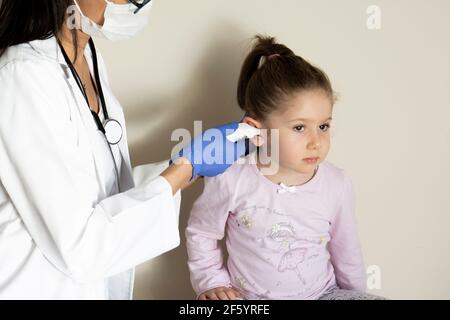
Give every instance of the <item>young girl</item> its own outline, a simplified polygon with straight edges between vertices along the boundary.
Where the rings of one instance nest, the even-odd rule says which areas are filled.
[[[186,231],[191,281],[199,299],[374,299],[378,297],[366,294],[366,277],[354,213],[354,201],[351,181],[347,173],[325,160],[330,147],[330,127],[334,98],[332,87],[326,74],[295,54],[284,45],[275,43],[275,39],[257,36],[255,46],[246,59],[242,68],[238,86],[238,103],[246,113],[244,123],[270,131],[266,142],[261,135],[251,140],[259,149],[249,155],[246,164],[236,163],[220,176],[205,179],[204,191],[194,204]],[[278,130],[279,159],[271,159],[279,168],[275,174],[265,175],[263,169],[269,165],[262,162],[261,153],[265,149],[270,154],[275,145],[271,144],[270,133],[274,129]],[[222,253],[217,242],[225,236],[228,255],[227,265],[223,263]]]

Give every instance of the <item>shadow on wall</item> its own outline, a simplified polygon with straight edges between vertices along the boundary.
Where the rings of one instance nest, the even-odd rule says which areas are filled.
[[[150,135],[144,137],[130,146],[130,150],[133,166],[168,159],[172,149],[178,142],[170,142],[171,132],[177,128],[187,128],[193,136],[193,121],[198,120],[203,120],[203,130],[225,122],[241,120],[242,113],[237,104],[236,95],[236,90],[240,68],[242,63],[241,50],[242,40],[239,44],[235,39],[243,39],[242,33],[233,26],[227,23],[219,23],[211,28],[217,32],[208,32],[214,35],[209,39],[202,40],[210,44],[204,52],[190,79],[182,89],[177,92],[168,92],[156,100],[148,101],[131,109],[136,112],[127,115],[127,123],[129,127],[145,118],[154,125]],[[134,296],[135,299],[194,299],[195,295],[190,284],[185,243],[185,231],[190,210],[194,201],[200,194],[203,188],[203,182],[199,181],[187,190],[183,191],[180,218],[180,231],[181,243],[179,247],[161,256],[144,263],[137,268]]]

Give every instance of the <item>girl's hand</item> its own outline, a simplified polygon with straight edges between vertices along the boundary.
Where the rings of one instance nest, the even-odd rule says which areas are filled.
[[[207,291],[201,294],[198,298],[198,300],[237,300],[241,298],[241,296],[239,292],[233,288],[223,287],[219,287]]]

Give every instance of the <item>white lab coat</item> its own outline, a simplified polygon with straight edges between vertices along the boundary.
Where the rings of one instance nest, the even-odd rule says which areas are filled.
[[[179,245],[178,219],[180,204],[180,194],[172,195],[171,186],[159,173],[167,167],[167,162],[139,167],[132,171],[129,156],[124,115],[121,106],[111,92],[103,60],[99,54],[99,69],[105,97],[110,117],[119,121],[124,129],[123,140],[113,148],[120,176],[121,194],[110,185],[114,180],[111,154],[105,153],[106,142],[99,140],[100,135],[91,113],[59,49],[56,41],[53,37],[47,40],[38,40],[8,48],[0,60],[0,299],[131,299],[135,266]],[[92,73],[91,53],[88,45],[85,52]]]

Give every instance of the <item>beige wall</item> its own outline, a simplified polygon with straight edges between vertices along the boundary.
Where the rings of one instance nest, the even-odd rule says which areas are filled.
[[[381,267],[381,289],[371,291],[394,299],[433,298],[450,299],[450,71],[450,0],[342,0],[338,1],[274,0],[154,0],[150,24],[140,36],[128,42],[116,43],[98,42],[108,65],[112,84],[125,109],[132,160],[134,165],[166,159],[175,143],[170,141],[171,130],[182,127],[192,129],[194,120],[204,120],[204,127],[239,119],[241,115],[235,100],[235,90],[240,67],[249,47],[249,39],[256,33],[272,35],[312,62],[320,66],[329,74],[341,98],[335,107],[333,145],[329,160],[349,171],[353,178],[356,190],[359,228],[366,264]],[[189,210],[203,187],[199,183],[183,194],[180,230],[183,242],[179,248],[138,267],[135,295],[137,299],[188,299],[193,297],[186,262],[184,231]],[[381,30],[367,30],[367,7],[373,3],[381,8]]]

